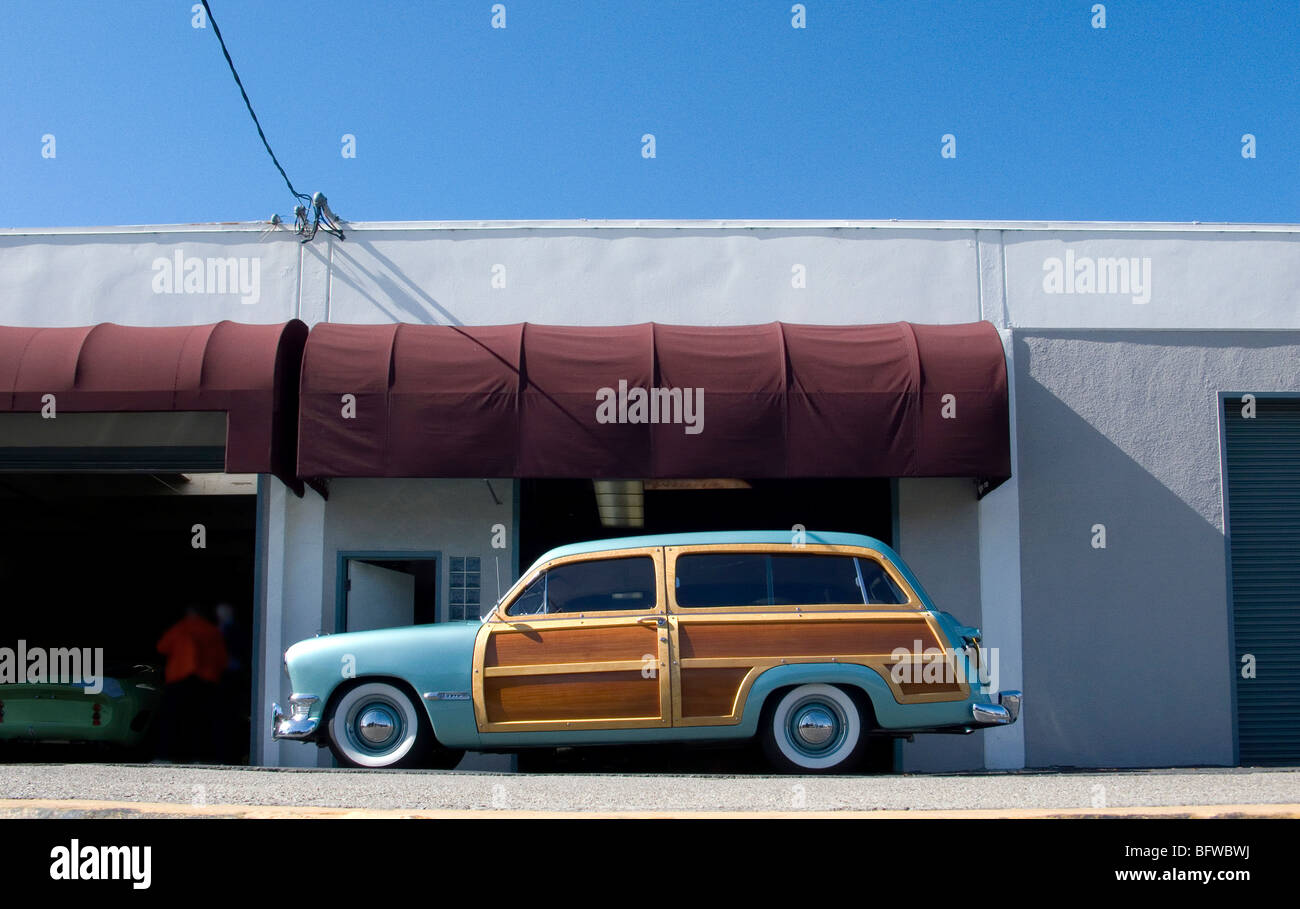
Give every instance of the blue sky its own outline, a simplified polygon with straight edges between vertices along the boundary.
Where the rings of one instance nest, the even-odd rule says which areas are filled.
[[[629,218],[1037,219],[1300,222],[1300,2],[1127,0],[1106,3],[1106,29],[1093,28],[1092,0],[805,0],[807,28],[792,28],[789,0],[505,0],[506,29],[493,29],[491,0],[388,2],[209,0],[269,140],[300,192],[325,191],[338,214],[350,220]],[[293,200],[261,145],[211,29],[192,28],[191,0],[4,0],[0,14],[0,227],[24,227],[254,220],[291,213]],[[1242,157],[1242,135],[1255,135],[1256,158]],[[941,157],[943,135],[956,137],[956,158]],[[356,136],[356,158],[342,156],[342,135]],[[655,135],[655,158],[642,157],[642,135]],[[54,135],[54,158],[42,157],[46,134]]]

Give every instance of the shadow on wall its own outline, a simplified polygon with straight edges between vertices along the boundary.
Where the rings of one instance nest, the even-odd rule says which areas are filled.
[[[398,321],[425,324],[501,324],[529,320],[545,324],[621,324],[645,322],[739,324],[785,321],[839,324],[846,322],[887,323],[899,318],[892,300],[932,301],[915,320],[936,323],[960,321],[977,309],[977,286],[966,279],[975,265],[974,230],[946,230],[768,227],[598,227],[594,226],[555,227],[391,229],[349,233],[346,242],[330,244],[329,320],[344,322]],[[791,290],[791,262],[802,262],[822,277],[810,290]],[[520,271],[506,285],[503,258]],[[496,293],[509,287],[523,289],[520,297]]]
[[[1233,763],[1233,663],[1227,595],[1227,556],[1221,527],[1221,479],[1217,383],[1258,380],[1268,369],[1254,339],[1200,334],[1120,332],[1082,336],[1070,333],[1017,337],[1015,350],[1020,499],[1026,754],[1028,766],[1122,766],[1225,765]]]
[[[443,324],[462,325],[462,321],[436,300],[416,282],[407,277],[393,261],[379,252],[371,241],[357,239],[354,234],[353,245],[363,250],[386,268],[384,272],[367,270],[344,244],[336,244],[333,249],[330,282],[338,281],[346,285],[394,322],[428,324],[437,321]],[[380,292],[378,298],[370,289]]]

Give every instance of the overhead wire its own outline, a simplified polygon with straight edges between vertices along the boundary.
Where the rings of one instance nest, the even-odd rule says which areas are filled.
[[[272,149],[251,103],[250,99],[234,64],[226,44],[207,0],[201,0],[206,15],[220,44],[224,56],[263,144],[272,161],[283,178],[290,192],[299,200],[310,205],[311,197],[297,191]]]
[[[221,47],[223,54],[264,147],[292,195],[297,199],[299,204],[295,206],[295,224],[296,232],[304,243],[312,240],[319,228],[340,239],[345,239],[339,223],[340,219],[329,209],[325,196],[319,192],[313,197],[297,191],[270,145],[259,119],[256,114],[207,0],[201,0],[206,16]],[[308,212],[315,213],[308,225]]]

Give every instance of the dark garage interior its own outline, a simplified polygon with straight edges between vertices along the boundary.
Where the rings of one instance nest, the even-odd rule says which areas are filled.
[[[719,489],[720,481],[647,481],[644,496],[644,527],[606,527],[601,522],[592,480],[526,479],[520,483],[520,570],[524,570],[549,548],[579,541],[646,534],[716,531],[789,529],[798,524],[810,531],[861,533],[892,544],[891,480],[818,478],[721,481],[737,485]]]
[[[132,672],[131,667],[155,666],[160,686],[164,659],[155,649],[161,635],[193,605],[215,621],[220,614],[229,661],[211,722],[223,731],[212,739],[219,752],[208,756],[213,762],[248,763],[256,510],[256,476],[78,472],[74,473],[0,473],[0,642],[1,646],[103,648],[104,676]],[[110,744],[93,749],[64,747],[70,760],[85,752],[96,759],[151,759],[158,730],[152,728],[143,746],[117,755]],[[40,744],[29,751],[33,758],[49,758],[43,751],[57,746]],[[196,525],[202,525],[202,547],[196,547]],[[23,748],[15,748],[17,759],[26,759]]]

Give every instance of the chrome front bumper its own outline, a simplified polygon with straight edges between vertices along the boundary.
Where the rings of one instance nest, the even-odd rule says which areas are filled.
[[[1010,725],[1017,721],[1023,696],[1021,691],[1015,690],[998,692],[996,704],[972,704],[972,712],[975,723],[980,726],[991,726]]]
[[[278,703],[272,703],[272,739],[304,741],[314,739],[321,721],[308,716],[312,706],[319,700],[316,696],[295,693],[289,698],[290,713],[286,715]]]

